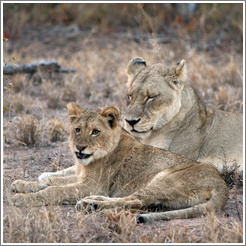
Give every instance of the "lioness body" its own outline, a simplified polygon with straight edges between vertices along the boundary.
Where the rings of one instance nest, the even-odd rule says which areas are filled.
[[[152,214],[140,215],[139,222],[149,221],[159,219],[167,219],[195,217],[205,213],[209,210],[220,211],[228,200],[228,190],[224,181],[220,176],[216,168],[209,164],[197,163],[186,158],[172,153],[168,151],[141,144],[128,133],[119,126],[119,110],[114,107],[104,109],[101,113],[86,112],[71,102],[68,107],[71,122],[70,143],[71,150],[76,159],[76,170],[75,175],[64,177],[53,177],[37,182],[26,182],[19,179],[12,184],[12,190],[28,194],[16,194],[12,200],[16,206],[33,206],[52,205],[66,203],[74,204],[80,199],[78,207],[83,203],[92,203],[103,207],[116,206],[139,208],[155,204],[161,204],[167,207],[178,210]]]
[[[140,58],[135,58],[130,62],[128,67],[129,83],[129,95],[130,99],[126,115],[127,129],[131,134],[140,139],[142,143],[160,148],[169,150],[174,153],[185,155],[189,159],[202,162],[211,163],[216,166],[220,173],[227,171],[233,171],[236,165],[241,174],[243,170],[243,158],[242,154],[243,140],[243,120],[241,114],[226,112],[220,110],[210,111],[203,105],[199,97],[192,87],[185,83],[186,79],[186,67],[184,59],[176,67],[168,68],[161,64],[156,64],[149,66]]]

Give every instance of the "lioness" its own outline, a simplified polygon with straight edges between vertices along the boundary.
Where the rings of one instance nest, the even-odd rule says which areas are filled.
[[[12,202],[17,206],[33,206],[52,205],[66,203],[74,204],[79,200],[77,207],[85,203],[90,203],[103,207],[116,206],[136,208],[156,204],[161,204],[169,208],[180,210],[138,215],[138,222],[143,222],[162,219],[189,218],[205,214],[210,210],[221,211],[228,198],[228,188],[215,167],[209,164],[197,163],[186,158],[173,153],[140,143],[119,125],[120,114],[117,107],[109,107],[99,112],[85,111],[74,103],[68,103],[68,110],[70,121],[70,147],[76,161],[76,174],[68,177],[51,177],[39,182],[18,180],[12,183],[11,187],[13,191],[25,193],[13,195]]]
[[[129,100],[125,119],[127,123],[126,128],[131,134],[139,139],[142,143],[163,149],[170,150],[171,152],[184,155],[192,160],[214,164],[221,173],[233,171],[235,166],[238,167],[237,171],[242,175],[243,167],[243,119],[241,114],[226,112],[220,110],[210,111],[203,105],[198,95],[191,86],[186,83],[187,79],[186,63],[184,59],[174,67],[166,67],[162,64],[146,65],[146,62],[141,58],[134,58],[129,63],[127,68],[128,80],[128,96]]]

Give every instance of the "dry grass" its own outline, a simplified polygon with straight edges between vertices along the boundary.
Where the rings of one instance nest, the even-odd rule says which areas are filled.
[[[16,92],[12,91],[4,97],[4,102],[20,101],[22,105],[28,104],[28,111],[30,115],[26,115],[26,109],[20,110],[13,102],[7,105],[14,110],[5,113],[5,122],[20,114],[20,121],[12,121],[12,128],[17,132],[16,137],[20,143],[29,146],[44,146],[49,147],[50,142],[59,146],[59,141],[65,141],[66,133],[64,124],[67,120],[67,114],[64,106],[69,101],[75,101],[84,107],[93,109],[111,105],[117,105],[124,115],[127,77],[125,71],[128,61],[135,56],[140,56],[147,60],[147,63],[162,62],[167,65],[174,64],[182,58],[186,58],[189,71],[189,83],[198,91],[205,103],[212,108],[218,108],[236,112],[242,112],[242,84],[240,80],[242,76],[241,56],[236,55],[231,59],[232,53],[223,54],[223,58],[216,60],[207,53],[199,53],[189,48],[184,48],[185,44],[181,42],[179,48],[168,44],[164,46],[156,40],[150,46],[144,43],[140,45],[133,43],[123,43],[116,40],[114,44],[105,44],[104,49],[100,48],[92,37],[91,43],[85,45],[68,61],[60,58],[60,62],[64,64],[70,63],[70,67],[78,69],[77,73],[64,77],[64,84],[58,86],[55,82],[42,80],[42,84],[35,86],[24,81],[25,86]],[[56,207],[27,210],[5,205],[4,212],[4,242],[47,243],[69,243],[73,242],[84,243],[102,242],[107,243],[111,242],[116,243],[159,243],[224,242],[242,242],[242,224],[238,221],[222,223],[215,217],[208,217],[208,219],[201,219],[198,224],[207,226],[187,226],[184,220],[180,226],[169,222],[145,227],[137,226],[134,222],[133,214],[117,213],[113,211],[107,215],[98,213],[87,215],[75,212],[73,208]],[[64,159],[59,153],[57,159],[51,163],[50,170],[55,171],[61,169]],[[11,138],[16,138],[6,133],[6,139],[11,143]],[[27,98],[32,99],[31,104],[25,103]],[[148,232],[144,232],[147,227],[153,227]],[[11,128],[6,125],[5,132]],[[117,47],[116,52],[111,46]],[[156,225],[166,225],[160,228]]]
[[[137,4],[131,4],[127,3],[117,4],[113,3],[109,4],[102,3],[98,4],[91,4],[87,3],[81,4],[72,4],[68,3],[58,4],[14,4],[4,3],[4,20],[5,32],[12,37],[18,37],[20,33],[27,23],[31,23],[34,25],[47,23],[68,25],[75,23],[84,28],[90,28],[94,26],[106,33],[119,28],[124,29],[128,27],[137,28],[144,31],[160,33],[168,29],[163,25],[163,21],[167,24],[179,29],[179,25],[182,24],[182,28],[191,33],[199,29],[202,35],[211,36],[222,29],[215,28],[215,23],[225,23],[229,18],[229,22],[226,26],[227,30],[233,30],[241,39],[243,36],[242,13],[242,4],[228,4],[208,3],[200,4],[195,14],[187,19],[187,16],[183,16],[181,11],[176,7],[170,3],[154,4],[145,3]]]
[[[6,24],[11,31],[10,35],[21,38],[15,43],[18,48],[8,49],[3,52],[5,57],[15,57],[16,62],[23,64],[42,59],[58,60],[61,66],[78,69],[76,74],[40,74],[41,83],[36,83],[27,76],[19,75],[4,78],[4,86],[9,88],[4,93],[4,103],[10,110],[4,112],[4,184],[4,193],[3,240],[7,243],[111,243],[209,243],[219,243],[242,242],[243,229],[242,223],[237,216],[226,218],[214,215],[192,220],[180,220],[168,222],[156,222],[152,224],[136,225],[133,211],[115,209],[87,214],[76,212],[73,206],[61,206],[24,209],[11,206],[9,187],[12,181],[19,178],[34,179],[44,171],[55,171],[71,165],[73,161],[66,142],[68,137],[68,121],[65,106],[67,102],[73,101],[88,109],[98,109],[112,105],[118,106],[122,112],[122,119],[124,118],[127,75],[126,77],[126,67],[129,60],[134,57],[143,57],[150,64],[161,62],[167,65],[173,65],[182,59],[186,59],[189,73],[188,83],[197,90],[205,104],[210,108],[243,113],[243,76],[242,53],[234,51],[226,41],[223,47],[207,52],[199,51],[196,45],[185,38],[188,32],[194,32],[191,26],[186,30],[175,22],[175,16],[168,12],[163,18],[159,4],[152,13],[145,4],[142,11],[141,6],[122,4],[108,8],[101,4],[95,15],[95,6],[87,4],[85,9],[68,3],[47,8],[43,5],[43,14],[39,19],[46,20],[52,16],[52,22],[70,24],[74,21],[80,23],[88,22],[88,26],[97,22],[96,27],[82,32],[77,40],[66,39],[65,33],[56,33],[53,28],[48,32],[46,28],[34,35],[27,31],[23,34],[19,31],[24,27],[26,22],[36,18],[40,5],[36,5],[30,16],[23,17],[26,10],[21,8],[18,15],[12,19],[6,19]],[[115,19],[122,21],[124,16],[126,25],[135,25],[143,30],[162,30],[163,19],[183,35],[164,44],[152,34],[147,35],[151,39],[134,42],[126,32],[122,37],[109,30],[115,24],[118,28],[119,23],[114,23]],[[225,18],[218,5],[209,5],[198,18],[196,22],[204,33],[211,31],[213,21]],[[236,26],[235,36],[241,35],[240,15],[237,15],[228,26]],[[46,43],[42,41],[49,36],[57,42]],[[23,154],[28,148],[21,152],[23,146],[32,147],[28,154]],[[138,9],[135,19],[128,17]],[[15,29],[11,29],[15,22],[19,22]],[[210,9],[213,8],[213,14],[209,16]],[[214,33],[221,26],[214,27]],[[228,174],[230,181],[235,179]],[[237,203],[236,195],[232,200]],[[102,35],[103,29],[108,35]],[[225,14],[229,11],[226,7]]]
[[[242,224],[232,219],[225,218],[219,219],[215,214],[199,219],[199,225],[194,225],[184,222],[181,224],[179,220],[172,222],[165,222],[164,227],[157,223],[153,225],[153,229],[146,234],[141,232],[145,226],[149,230],[149,225],[137,225],[135,222],[135,214],[129,211],[119,210],[115,210],[86,214],[82,212],[74,212],[74,207],[48,207],[34,208],[27,210],[14,207],[10,203],[8,210],[3,219],[5,224],[4,231],[4,242],[15,243],[40,243],[44,242],[49,243],[94,243],[96,242],[109,243],[189,243],[193,242],[220,243],[242,243],[243,228]],[[198,236],[196,231],[199,231]],[[17,216],[10,216],[14,214]]]
[[[47,104],[48,108],[54,109],[58,109],[62,107],[62,105],[60,97],[61,96],[55,95],[52,93],[51,93],[47,95],[47,101],[48,99]]]
[[[51,119],[49,124],[50,140],[51,142],[64,141],[66,138],[67,140],[68,132],[69,131],[66,131],[63,121],[62,121],[58,119]]]
[[[13,91],[16,93],[20,92],[23,88],[24,86],[23,79],[24,81],[24,76],[22,75],[16,75],[18,76],[14,76],[12,80]]]
[[[225,221],[225,220],[222,221],[218,219],[218,217],[214,214],[208,214],[207,220],[207,224],[204,229],[204,231],[208,232],[204,235],[206,242],[211,243],[222,243],[224,242],[239,243],[243,241],[243,225],[234,220],[235,219]]]
[[[9,105],[10,109],[12,109],[14,113],[18,115],[23,114],[24,114],[28,113],[30,108],[31,108],[33,101],[32,97],[29,96],[23,97],[23,94],[15,94],[10,96],[10,100],[11,104]]]
[[[48,146],[50,142],[62,142],[67,141],[68,137],[68,124],[63,122],[62,120],[58,119],[51,118],[50,120],[46,119],[37,119],[34,115],[24,114],[22,116],[14,118],[14,120],[8,123],[6,121],[4,129],[5,131],[4,135],[6,140],[16,144],[17,146],[22,145],[30,147],[44,146]],[[10,133],[7,132],[7,129],[13,131]],[[16,107],[14,112],[17,112]]]
[[[17,121],[17,129],[18,127],[16,138],[20,143],[25,145],[31,147],[38,143],[39,142],[40,132],[37,119],[30,115],[25,115]]]
[[[6,241],[12,243],[34,243],[43,242],[56,243],[64,241],[67,239],[67,233],[66,233],[69,229],[69,225],[64,226],[63,221],[63,217],[59,208],[59,207],[53,209],[49,211],[47,208],[43,207],[39,209],[31,209],[27,212],[25,211],[26,215],[24,218],[22,215],[21,210],[10,205],[8,209],[13,210],[4,218],[4,222],[8,225],[8,238],[6,238]],[[10,216],[13,212],[17,216]]]
[[[220,108],[236,112],[242,112],[242,87],[240,80],[242,72],[239,60],[229,60],[230,54],[226,54],[224,60],[216,64],[208,54],[198,54],[194,51],[190,56],[188,51],[175,50],[161,45],[156,42],[149,49],[144,43],[140,46],[133,45],[129,46],[125,44],[118,46],[118,52],[112,51],[110,44],[102,50],[94,44],[82,47],[80,51],[74,55],[71,66],[78,69],[78,73],[67,78],[64,85],[58,86],[54,83],[44,82],[38,86],[27,85],[24,89],[20,89],[17,94],[14,90],[5,96],[5,101],[12,100],[11,95],[16,102],[9,105],[15,110],[5,113],[6,121],[18,113],[23,114],[20,120],[16,122],[17,136],[19,143],[29,146],[36,146],[41,145],[46,137],[51,142],[64,141],[67,133],[62,123],[68,119],[63,105],[70,101],[75,101],[86,108],[99,108],[111,105],[118,105],[124,114],[126,83],[125,69],[129,59],[135,56],[140,56],[146,59],[147,63],[160,62],[167,64],[174,64],[183,57],[187,60],[190,78],[189,83],[196,88],[207,105],[213,108]],[[78,215],[72,220],[79,228],[67,224],[68,219],[63,217],[64,211],[58,207],[50,209],[44,208],[21,213],[26,214],[25,218],[11,215],[20,213],[13,207],[7,207],[5,211],[4,223],[6,235],[4,241],[9,242],[136,242],[144,243],[187,242],[185,243],[200,241],[184,226],[170,225],[167,230],[156,229],[146,234],[137,232],[136,224],[132,220],[133,216],[126,216],[122,213],[118,222],[112,215],[101,218],[101,224],[95,219],[100,215],[86,216]],[[211,228],[201,228],[202,233],[199,237],[205,242],[240,242],[242,238],[242,225],[238,222],[225,226],[215,220],[217,233],[212,229],[215,225],[211,223]],[[37,109],[37,105],[45,103],[44,112],[45,116],[52,115],[52,121],[46,120],[46,125],[42,125],[42,111]],[[28,110],[31,115],[25,115],[26,110],[18,109],[18,101],[23,105],[29,105]],[[53,171],[60,170],[61,156],[52,167]],[[30,105],[26,102],[27,97],[35,99]],[[228,57],[230,66],[225,65]],[[39,116],[39,120],[33,117],[33,114]],[[86,236],[82,235],[80,231],[84,231]],[[88,233],[91,229],[95,234]],[[228,74],[232,74],[229,81]],[[58,120],[58,111],[61,115]],[[72,227],[75,232],[70,232]]]

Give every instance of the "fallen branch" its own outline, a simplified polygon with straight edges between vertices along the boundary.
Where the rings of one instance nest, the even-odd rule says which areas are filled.
[[[77,71],[75,69],[63,68],[62,69],[61,65],[54,61],[38,61],[40,62],[36,62],[25,65],[12,64],[4,66],[3,71],[4,74],[7,74],[12,75],[18,73],[28,73],[33,74],[39,70],[43,72],[52,73],[52,72],[61,73],[73,73]]]

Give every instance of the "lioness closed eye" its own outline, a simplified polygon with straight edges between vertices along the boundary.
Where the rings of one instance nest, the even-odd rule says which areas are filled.
[[[202,103],[197,93],[187,84],[186,67],[186,63],[183,59],[177,66],[167,67],[161,64],[146,65],[146,62],[141,58],[134,58],[129,62],[127,70],[128,76],[128,105],[126,115],[126,129],[143,143],[156,147],[169,150],[174,153],[184,155],[190,159],[202,162],[211,163],[216,166],[220,173],[230,172],[237,168],[237,172],[242,175],[243,167],[243,121],[242,114],[227,112],[219,110],[213,111],[209,111]]]
[[[78,201],[77,208],[83,203],[91,203],[101,207],[108,207],[115,206],[135,208],[141,208],[149,205],[160,204],[176,210],[158,213],[142,214],[138,215],[138,222],[144,222],[162,219],[189,218],[205,214],[210,210],[221,211],[228,198],[228,188],[215,167],[209,164],[197,163],[179,155],[139,143],[136,139],[120,127],[119,123],[120,115],[117,107],[108,107],[99,112],[85,111],[74,103],[69,103],[68,108],[70,123],[70,147],[75,159],[76,174],[66,177],[54,177],[38,182],[30,182],[19,180],[12,183],[12,190],[27,194],[17,194],[13,196],[12,201],[16,206],[32,206],[53,205],[67,203],[74,204]]]

